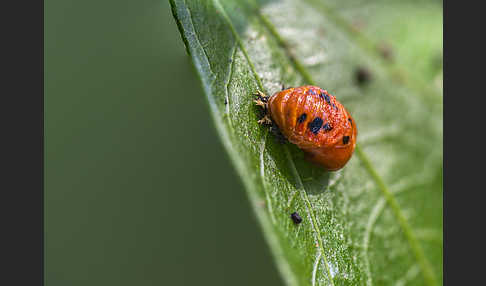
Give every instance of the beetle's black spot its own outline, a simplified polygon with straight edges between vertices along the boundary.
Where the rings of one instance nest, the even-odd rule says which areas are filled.
[[[294,223],[296,224],[300,224],[302,222],[302,218],[300,216],[297,212],[293,212],[290,216]]]
[[[330,99],[329,95],[323,92],[321,92],[320,95],[321,98],[324,99],[328,104],[332,103],[330,101]]]
[[[309,89],[308,92],[313,95],[316,95],[316,93],[313,89]]]
[[[316,117],[313,121],[308,124],[308,127],[312,133],[317,134],[319,131],[323,123],[323,121],[320,117]]]
[[[303,123],[307,117],[308,116],[304,113],[300,115],[297,120],[298,120],[298,123]]]
[[[328,124],[330,123],[325,123],[327,124],[324,124],[323,128],[325,131],[329,131],[333,129],[333,127]]]
[[[343,136],[343,144],[347,144],[349,141],[350,137],[348,136]]]

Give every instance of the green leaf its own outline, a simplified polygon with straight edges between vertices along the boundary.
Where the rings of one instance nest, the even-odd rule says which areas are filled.
[[[182,36],[202,83],[217,130],[246,188],[251,202],[284,280],[291,285],[442,285],[442,30],[442,3],[435,1],[403,1],[299,0],[249,2],[230,0],[198,1],[171,0],[172,10]],[[271,95],[285,86],[298,86],[312,83],[330,91],[351,113],[358,125],[358,146],[352,158],[344,168],[336,172],[326,172],[304,160],[302,151],[292,144],[280,144],[268,130],[256,123],[261,115],[252,100],[257,89]],[[372,74],[370,82],[361,85],[356,82],[356,71],[362,67]],[[296,226],[289,217],[296,210],[303,218],[303,222]],[[393,56],[383,49],[387,44]]]

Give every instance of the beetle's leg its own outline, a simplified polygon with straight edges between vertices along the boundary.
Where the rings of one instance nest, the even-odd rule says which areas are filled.
[[[259,120],[258,121],[259,124],[271,125],[272,123],[272,121],[268,115],[269,114],[265,114],[263,118]]]

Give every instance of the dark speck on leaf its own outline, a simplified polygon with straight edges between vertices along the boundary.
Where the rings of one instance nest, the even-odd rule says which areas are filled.
[[[372,77],[370,70],[364,67],[358,67],[355,72],[355,79],[358,85],[362,85],[366,84],[371,81]]]
[[[317,134],[319,131],[323,123],[323,121],[320,117],[316,117],[313,121],[308,124],[308,127],[312,133]]]
[[[304,113],[300,115],[297,120],[298,120],[298,123],[303,123],[307,117],[306,113]]]
[[[347,144],[349,141],[350,137],[348,136],[343,136],[343,144]]]
[[[293,212],[290,216],[294,223],[296,224],[300,224],[302,222],[302,218],[300,216],[297,212]]]

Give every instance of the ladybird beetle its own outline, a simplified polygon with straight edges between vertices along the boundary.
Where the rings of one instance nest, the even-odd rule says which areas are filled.
[[[269,97],[259,91],[256,95],[255,103],[264,108],[265,116],[257,123],[270,125],[276,124],[287,140],[296,145],[305,152],[307,159],[323,167],[329,171],[335,171],[341,169],[351,157],[355,149],[357,134],[357,127],[355,122],[343,105],[337,101],[335,97],[319,87],[307,85],[298,87],[285,89]]]

